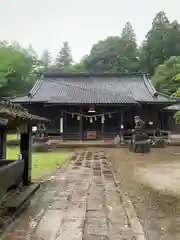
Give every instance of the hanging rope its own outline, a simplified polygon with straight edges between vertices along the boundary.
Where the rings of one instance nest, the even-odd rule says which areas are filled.
[[[120,113],[122,111],[105,112],[107,113],[97,114],[91,115],[83,114],[75,112],[62,111],[65,113],[73,116],[75,115],[78,116],[82,116],[86,118],[95,118],[105,116],[109,116],[109,119],[111,115],[116,113]]]

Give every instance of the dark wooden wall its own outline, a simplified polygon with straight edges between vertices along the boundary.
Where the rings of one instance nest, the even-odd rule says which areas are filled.
[[[124,127],[126,130],[134,128],[134,116],[140,115],[146,123],[146,128],[150,130],[155,130],[158,128],[168,130],[168,124],[167,117],[160,111],[164,108],[162,105],[148,104],[143,104],[139,107],[117,106],[118,105],[112,106],[96,106],[96,114],[118,111],[122,111],[121,112],[114,114],[111,119],[107,119],[104,124],[104,132],[113,136],[118,134],[120,130],[121,120],[121,114],[123,111],[123,119]],[[51,120],[51,123],[46,127],[50,133],[55,133],[59,134],[60,128],[60,120],[61,112],[65,111],[75,113],[79,113],[81,110],[83,114],[88,114],[88,107],[80,106],[60,106],[62,105],[56,106],[45,106],[41,104],[34,103],[24,106],[32,113],[40,116],[45,117]],[[79,122],[76,115],[74,115],[74,119],[71,114],[63,113],[64,123],[64,133],[71,134],[71,133],[76,134],[80,134]],[[101,132],[101,122],[95,124],[94,122],[90,128],[95,127],[97,131]],[[83,131],[87,130],[87,123],[84,119],[83,124]],[[153,125],[149,127],[148,122],[153,120]]]

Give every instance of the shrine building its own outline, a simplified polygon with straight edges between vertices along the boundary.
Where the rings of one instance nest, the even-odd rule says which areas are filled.
[[[158,128],[164,131],[171,130],[172,115],[169,111],[165,111],[165,108],[176,103],[176,101],[157,92],[154,87],[148,74],[142,73],[129,74],[109,73],[96,74],[86,73],[54,73],[45,73],[41,79],[37,80],[34,86],[28,94],[14,97],[11,102],[18,103],[27,108],[32,113],[50,119],[51,123],[47,127],[47,131],[49,135],[55,135],[60,136],[65,140],[90,140],[102,139],[100,140],[112,139],[122,131],[125,137],[130,136],[134,127],[134,117],[138,115],[145,121],[145,130],[150,134]]]

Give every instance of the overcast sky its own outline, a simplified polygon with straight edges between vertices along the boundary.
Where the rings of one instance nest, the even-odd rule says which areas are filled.
[[[59,50],[63,41],[68,41],[72,49],[72,53],[75,60],[79,60],[84,55],[90,51],[92,44],[96,43],[98,40],[106,38],[108,36],[119,35],[123,27],[127,21],[131,22],[136,32],[138,42],[140,43],[143,39],[147,31],[150,29],[152,20],[156,13],[161,10],[165,11],[170,20],[176,20],[180,21],[180,0],[111,0],[5,0],[1,0],[0,9],[0,40],[14,40],[18,41],[25,46],[32,45],[40,56],[44,49],[48,49],[54,57]]]

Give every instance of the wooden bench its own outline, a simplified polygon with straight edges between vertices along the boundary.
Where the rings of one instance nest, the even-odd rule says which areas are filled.
[[[152,147],[158,148],[162,148],[166,147],[166,141],[163,136],[158,137],[154,136],[156,137],[151,138],[152,142]]]

